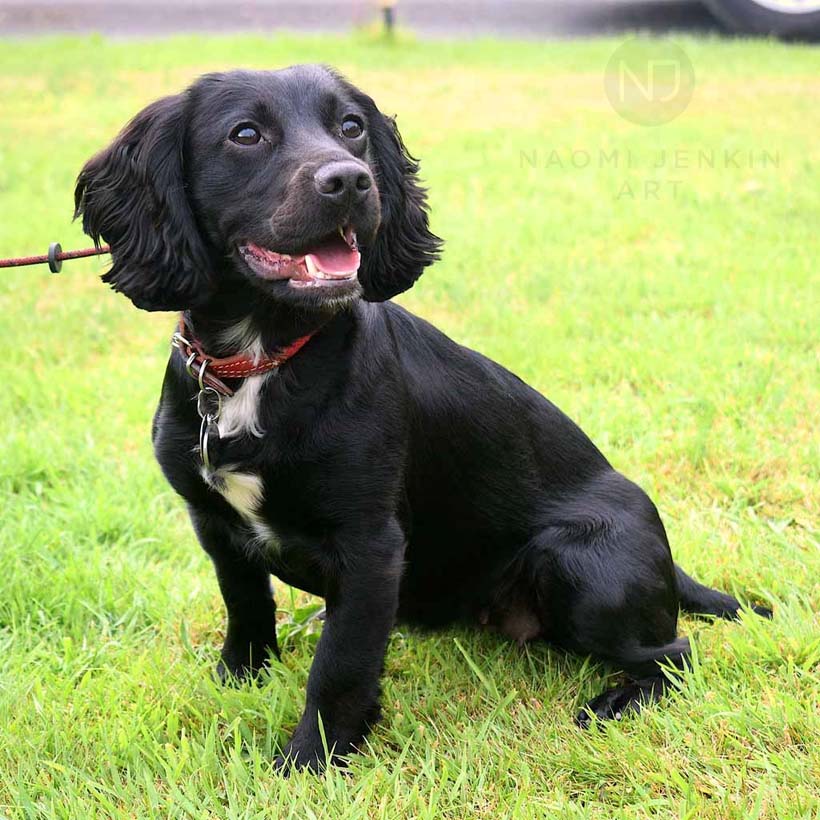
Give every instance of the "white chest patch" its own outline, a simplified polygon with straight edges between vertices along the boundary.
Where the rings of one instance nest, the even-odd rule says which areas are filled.
[[[209,472],[203,468],[201,474],[206,483],[223,497],[242,517],[249,525],[252,531],[252,535],[248,546],[263,546],[269,549],[278,550],[280,541],[272,528],[260,517],[259,512],[264,497],[261,477],[257,474],[237,471],[228,465]]]
[[[270,372],[246,378],[234,395],[223,399],[220,416],[217,422],[220,438],[228,438],[246,433],[260,438],[264,433],[259,423],[259,396],[266,379],[274,373]],[[260,361],[264,353],[261,340],[258,335],[254,335],[250,320],[243,320],[221,333],[221,340],[224,344],[236,347],[252,357],[254,361]]]
[[[247,519],[256,518],[260,506],[263,499],[263,487],[261,479],[257,474],[237,472],[224,468],[220,468],[211,476],[210,485],[219,492],[234,509]]]
[[[265,379],[272,374],[268,373],[246,378],[234,395],[223,399],[221,411],[217,424],[221,438],[227,438],[245,433],[258,437],[262,436],[264,432],[259,425],[259,394]]]
[[[206,484],[221,495],[239,514],[248,526],[247,550],[278,550],[281,544],[276,532],[259,514],[264,498],[264,487],[261,477],[257,474],[243,471],[235,464],[227,464],[211,471],[202,468],[201,475]],[[275,375],[276,370],[246,378],[233,396],[223,398],[217,423],[220,438],[224,439],[244,434],[260,437],[264,434],[259,422],[259,404],[260,394],[266,379]],[[260,336],[254,330],[250,319],[245,319],[222,332],[220,341],[229,348],[244,351],[258,362],[264,353]]]

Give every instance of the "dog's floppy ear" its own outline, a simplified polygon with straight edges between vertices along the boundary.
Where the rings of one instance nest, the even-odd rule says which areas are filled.
[[[207,294],[212,275],[208,267],[208,257],[186,194],[183,167],[185,107],[182,95],[163,98],[149,105],[126,126],[110,146],[89,160],[79,174],[75,191],[75,217],[82,214],[84,231],[99,245],[101,240],[111,245],[112,267],[102,278],[116,290],[128,296],[137,307],[147,310],[177,310],[192,307]]]
[[[369,96],[356,91],[356,99],[367,115],[371,155],[381,200],[382,220],[375,240],[363,250],[359,279],[364,291],[364,298],[369,301],[384,301],[410,288],[427,266],[439,259],[442,241],[429,230],[426,190],[420,185],[418,178],[419,162],[408,153],[394,120],[383,115]]]

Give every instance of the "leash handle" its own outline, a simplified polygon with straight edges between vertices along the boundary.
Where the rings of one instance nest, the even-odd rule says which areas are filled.
[[[62,261],[69,259],[73,259],[105,254],[110,252],[110,246],[104,245],[97,247],[68,251],[63,252],[59,242],[54,242],[49,245],[48,254],[34,256],[0,259],[0,268],[6,268],[42,264],[48,264],[52,273],[59,273],[62,267]]]

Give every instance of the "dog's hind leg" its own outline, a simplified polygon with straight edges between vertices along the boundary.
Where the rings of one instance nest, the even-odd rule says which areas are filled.
[[[711,615],[726,619],[738,619],[741,605],[733,596],[708,587],[696,581],[685,573],[677,564],[675,570],[676,579],[681,609],[687,613]],[[753,605],[752,610],[760,616],[772,618],[772,611],[765,607]]]
[[[573,636],[576,645],[624,670],[632,678],[629,682],[604,692],[589,702],[578,714],[576,720],[579,726],[587,728],[594,718],[619,720],[630,712],[638,712],[646,704],[656,702],[669,688],[674,670],[684,672],[690,650],[689,639],[676,636],[676,624],[670,606],[669,592],[676,587],[681,610],[735,619],[741,606],[733,596],[708,588],[694,581],[674,566],[675,583],[670,584],[669,572],[660,572],[653,578],[645,573],[638,573],[636,577],[620,579],[616,572],[611,578],[609,595],[604,594],[603,587],[595,586],[580,598],[575,623],[584,625]],[[771,617],[771,612],[763,607],[753,607],[758,614]],[[618,612],[617,603],[623,605],[630,600],[631,605]],[[651,641],[652,637],[665,641],[657,645]],[[657,561],[656,568],[664,563]]]
[[[644,578],[645,587],[642,591],[613,572],[606,577],[589,565],[585,572],[577,573],[587,561],[596,562],[596,548],[578,544],[571,547],[553,532],[546,531],[510,566],[495,590],[492,605],[481,613],[479,622],[521,643],[541,636],[567,649],[596,656],[625,671],[630,678],[626,684],[606,691],[589,702],[575,718],[579,726],[588,729],[594,717],[600,720],[619,719],[661,698],[671,684],[663,665],[683,671],[690,649],[688,638],[676,636],[677,604],[671,572],[659,574],[654,583]]]
[[[631,494],[615,513],[595,509],[545,528],[529,546],[528,577],[535,582],[536,596],[546,637],[560,647],[579,654],[593,656],[625,671],[630,682],[596,696],[579,714],[576,721],[585,728],[594,718],[619,719],[658,699],[667,691],[676,670],[683,670],[690,651],[689,639],[677,635],[679,604],[674,565],[665,536],[643,495]]]
[[[634,654],[626,654],[618,660],[611,659],[633,678],[623,685],[605,691],[587,703],[576,716],[576,723],[583,728],[589,728],[594,717],[600,720],[618,720],[630,713],[639,712],[644,705],[655,702],[668,690],[671,681],[666,671],[658,665],[664,663],[684,672],[686,659],[690,653],[689,640],[683,636],[664,646],[636,648]]]

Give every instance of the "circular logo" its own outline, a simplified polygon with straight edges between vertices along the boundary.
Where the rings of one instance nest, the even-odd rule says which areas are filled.
[[[607,63],[604,82],[606,94],[614,110],[623,118],[633,123],[644,126],[656,126],[670,122],[684,111],[692,98],[695,82],[695,73],[691,62],[681,47],[669,40],[645,40],[635,38],[622,43],[614,52]]]

